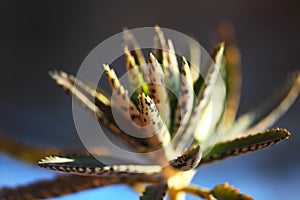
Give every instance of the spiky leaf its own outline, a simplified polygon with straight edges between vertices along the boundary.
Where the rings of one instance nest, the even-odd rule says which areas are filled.
[[[41,167],[64,172],[81,175],[88,175],[108,177],[143,177],[152,176],[161,172],[161,167],[154,165],[107,165],[99,161],[90,155],[71,155],[69,156],[53,156],[47,157],[43,159],[39,162],[39,166]]]
[[[276,128],[278,129],[267,130],[263,132],[258,133],[244,137],[238,138],[230,141],[217,143],[217,144],[212,147],[212,149],[209,148],[205,151],[209,151],[207,155],[204,152],[205,157],[203,157],[200,163],[200,165],[229,157],[234,156],[236,156],[240,154],[258,150],[262,149],[266,147],[271,146],[283,140],[289,138],[290,134],[286,129],[282,129]]]
[[[166,194],[166,192],[168,188],[167,184],[159,184],[155,185],[151,185],[146,187],[146,190],[145,190],[140,198],[140,200],[163,200]]]
[[[201,158],[200,147],[199,145],[196,145],[185,151],[184,154],[175,159],[171,161],[170,160],[170,165],[176,169],[178,170],[185,171],[195,168],[198,164]]]
[[[226,184],[222,184],[215,186],[215,187],[211,192],[212,195],[219,200],[252,200],[254,199],[250,196],[245,194],[240,194],[238,189],[234,189],[234,187],[233,186],[229,186],[228,183],[224,183]]]

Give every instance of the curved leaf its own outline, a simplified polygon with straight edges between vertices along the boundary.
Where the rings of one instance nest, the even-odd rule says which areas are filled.
[[[90,155],[70,155],[68,156],[53,156],[47,157],[43,159],[38,163],[40,167],[46,168],[48,169],[71,173],[81,175],[88,175],[106,177],[130,177],[134,178],[143,177],[152,177],[157,174],[161,173],[161,167],[156,165],[106,165],[102,163]]]
[[[254,199],[250,196],[245,194],[240,194],[238,189],[234,189],[234,187],[233,186],[229,186],[228,183],[224,183],[226,184],[222,184],[215,186],[216,187],[212,190],[211,191],[211,195],[212,193],[214,197],[219,200],[252,200]]]
[[[268,101],[263,105],[259,107],[253,111],[240,116],[233,125],[227,132],[222,135],[221,140],[224,141],[235,138],[236,137],[250,135],[254,132],[256,132],[267,128],[277,121],[290,107],[294,102],[298,96],[300,91],[300,72],[298,72],[289,82],[287,90],[283,91],[279,98],[273,98],[269,101]]]
[[[288,138],[290,134],[286,129],[282,129],[276,128],[278,129],[267,130],[263,132],[258,133],[244,137],[239,138],[229,141],[224,142],[220,142],[211,148],[209,148],[205,151],[209,151],[208,153],[204,153],[205,157],[201,159],[199,166],[203,164],[210,163],[214,161],[223,159],[245,153],[262,149],[266,147],[271,146],[279,142]]]
[[[111,115],[111,112],[109,107],[109,111],[104,113],[98,106],[93,103],[89,96],[88,96],[78,88],[76,86],[72,80],[70,80],[68,75],[54,70],[54,71],[49,72],[49,74],[63,90],[70,94],[74,98],[80,103],[82,107],[86,108],[87,110],[88,111],[95,115],[98,121],[102,123],[105,127],[115,135],[120,138],[137,152],[148,152],[147,145],[148,144],[144,141],[135,137],[133,137],[124,132],[116,125],[115,121],[108,117],[107,114]],[[132,115],[133,118],[139,119],[139,117],[137,118],[136,116]],[[111,82],[112,84],[112,80],[111,78]]]

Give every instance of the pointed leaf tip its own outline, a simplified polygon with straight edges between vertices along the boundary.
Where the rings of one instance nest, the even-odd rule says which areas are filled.
[[[181,171],[185,171],[190,170],[194,168],[199,164],[201,157],[200,149],[200,145],[196,145],[191,148],[185,151],[182,155],[175,159],[171,161],[170,160],[170,165],[176,169],[180,170]]]
[[[232,156],[236,156],[241,154],[250,152],[262,149],[273,145],[288,138],[291,134],[286,129],[276,128],[277,129],[268,130],[243,137],[233,139],[233,140],[221,142],[218,143],[211,148],[206,149],[204,153],[205,156],[201,159],[200,165],[227,158]]]

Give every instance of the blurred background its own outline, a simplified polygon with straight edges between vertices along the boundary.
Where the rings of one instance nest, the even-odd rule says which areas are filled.
[[[278,1],[270,0],[261,1],[257,0],[241,1],[237,0],[219,1],[215,0],[207,1],[114,1],[31,1],[1,1],[0,10],[0,56],[1,62],[0,95],[0,130],[6,134],[26,143],[43,146],[68,147],[78,147],[82,146],[74,127],[71,108],[71,99],[60,90],[47,75],[48,70],[55,68],[64,70],[74,75],[86,56],[94,47],[107,38],[121,31],[123,27],[133,28],[158,25],[179,31],[197,38],[201,45],[208,51],[217,43],[217,27],[224,20],[230,21],[235,28],[237,41],[242,57],[243,87],[241,103],[239,113],[243,113],[264,102],[282,86],[293,71],[300,69],[299,51],[300,41],[300,2],[295,0]],[[218,183],[228,182],[241,190],[241,192],[253,195],[255,199],[273,199],[300,198],[300,161],[299,157],[300,149],[300,99],[298,99],[288,113],[273,126],[287,128],[292,134],[289,140],[268,149],[208,165],[200,169],[193,182],[211,188]],[[35,166],[28,165],[0,153],[0,186],[14,186],[31,182],[38,179],[53,177],[53,173]],[[113,199],[121,196],[130,199],[137,198],[132,191],[122,186],[114,186],[108,188],[96,189],[78,194],[66,196],[58,199],[96,199],[109,195]]]

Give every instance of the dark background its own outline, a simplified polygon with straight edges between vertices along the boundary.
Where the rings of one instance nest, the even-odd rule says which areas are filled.
[[[300,40],[300,2],[295,0],[278,1],[270,0],[261,1],[257,0],[241,1],[237,0],[221,1],[128,1],[52,1],[1,1],[0,8],[0,59],[1,63],[0,94],[0,130],[24,142],[41,145],[53,145],[62,147],[76,145],[81,146],[74,127],[71,110],[71,99],[62,93],[48,77],[47,71],[54,68],[62,69],[72,73],[76,72],[84,58],[94,47],[107,38],[121,31],[123,27],[133,28],[159,25],[163,27],[173,29],[196,37],[203,46],[209,51],[216,43],[216,31],[220,21],[229,20],[236,29],[237,41],[242,54],[243,90],[239,113],[242,113],[265,101],[283,85],[290,73],[300,68],[299,52]],[[223,182],[227,181],[241,188],[243,192],[251,192],[250,187],[256,187],[272,199],[280,198],[277,194],[284,194],[292,197],[296,197],[297,184],[300,185],[300,162],[299,158],[300,148],[299,142],[300,138],[300,98],[292,108],[275,126],[284,127],[293,133],[292,137],[287,141],[270,149],[249,155],[225,161],[212,167],[208,166],[201,170],[196,183],[205,184],[210,181],[201,179],[201,173],[213,175],[207,179]],[[285,190],[279,193],[279,189],[281,185]],[[263,192],[266,187],[271,190]],[[245,177],[239,174],[248,174]],[[270,194],[273,187],[274,193]]]

